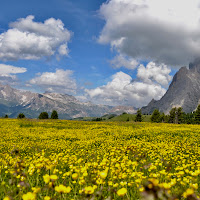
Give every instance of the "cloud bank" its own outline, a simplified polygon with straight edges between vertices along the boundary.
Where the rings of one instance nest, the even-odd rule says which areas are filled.
[[[137,77],[141,80],[143,80],[143,82],[151,84],[154,82],[163,86],[166,88],[171,80],[172,80],[172,76],[169,75],[171,71],[171,69],[165,65],[164,64],[158,65],[152,62],[151,62],[147,64],[146,69],[144,65],[140,65],[138,68],[138,70]]]
[[[1,64],[0,65],[0,82],[4,83],[2,84],[7,84],[12,85],[17,84],[19,80],[18,79],[16,74],[23,73],[24,73],[28,70],[26,68],[20,67],[16,67],[11,65]]]
[[[111,66],[115,69],[117,69],[123,67],[128,69],[133,70],[136,68],[139,63],[134,59],[130,58],[128,58],[120,54],[116,56],[110,61]]]
[[[69,51],[68,48],[68,43],[70,40],[72,33],[68,29],[64,28],[64,25],[62,21],[58,19],[50,18],[44,21],[44,23],[38,22],[34,22],[34,16],[30,15],[25,18],[19,18],[16,22],[10,23],[10,28],[5,32],[0,34],[0,60],[5,60],[3,61],[23,59],[28,60],[36,60],[40,59],[44,57],[49,57],[55,54],[58,56],[67,56]]]
[[[37,76],[29,81],[29,84],[38,86],[42,89],[49,92],[62,93],[76,94],[77,85],[75,79],[73,79],[72,74],[73,76],[73,71],[70,70],[56,69],[56,72],[45,72]]]
[[[146,68],[142,65],[138,68],[137,79],[133,80],[131,76],[127,74],[120,71],[115,74],[111,77],[112,80],[105,85],[98,87],[94,89],[86,89],[87,98],[91,100],[100,104],[115,105],[129,105],[137,107],[140,107],[148,104],[153,98],[157,100],[161,98],[165,94],[166,90],[163,86],[168,85],[172,77],[168,74],[172,71],[164,65],[158,65],[158,67],[155,63],[151,62],[146,66]],[[160,73],[158,72],[163,71]]]
[[[109,44],[119,52],[138,60],[146,60],[158,63],[164,63],[173,67],[187,64],[195,58],[200,56],[200,4],[199,0],[188,1],[176,0],[119,0],[110,0],[103,4],[100,9],[100,13],[106,23],[99,37],[99,42],[105,44]]]

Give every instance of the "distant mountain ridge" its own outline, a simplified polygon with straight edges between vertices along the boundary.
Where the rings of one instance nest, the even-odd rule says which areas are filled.
[[[162,112],[166,113],[166,114],[174,107],[182,107],[184,112],[188,113],[194,111],[200,103],[200,59],[198,59],[194,62],[189,64],[189,69],[185,67],[180,68],[180,70],[175,74],[171,83],[167,91],[163,97],[159,100],[157,101],[153,99],[149,104],[141,109],[143,113],[147,114],[151,114],[154,110],[154,109],[158,109]]]
[[[105,114],[111,113],[115,113],[113,106],[101,105],[96,105],[90,102],[81,102],[71,95],[54,93],[50,93],[46,92],[42,94],[30,92],[31,91],[25,91],[12,88],[8,85],[4,85],[0,84],[0,116],[4,116],[6,113],[10,117],[15,118],[21,111],[29,118],[37,118],[41,112],[45,111],[51,113],[53,109],[59,113],[59,118],[64,119],[68,119],[80,117],[96,117],[101,116]],[[126,111],[126,106],[121,108],[121,113]],[[130,106],[127,110],[131,110]],[[119,112],[119,109],[116,110]],[[135,110],[134,108],[131,109]]]

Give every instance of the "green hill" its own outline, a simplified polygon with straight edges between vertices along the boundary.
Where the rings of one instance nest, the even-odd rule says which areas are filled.
[[[121,122],[130,121],[135,121],[135,118],[136,114],[121,114],[121,115],[113,117],[113,118],[106,120],[107,121],[114,121],[112,122],[117,121]],[[145,122],[150,122],[150,119],[151,115],[142,115],[144,123]]]
[[[75,118],[72,120],[81,121],[100,121],[117,122],[122,122],[131,121],[135,121],[135,118],[136,114],[123,114],[119,115],[111,114],[107,114],[109,115],[105,115],[101,117],[83,117]],[[143,121],[144,122],[150,122],[150,119],[151,115],[142,115]]]

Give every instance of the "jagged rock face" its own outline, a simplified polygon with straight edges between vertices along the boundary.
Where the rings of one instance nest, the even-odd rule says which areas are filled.
[[[193,63],[190,64],[188,70],[186,67],[182,67],[174,76],[169,88],[166,93],[161,99],[157,101],[153,100],[146,106],[142,108],[142,113],[146,113],[151,114],[156,108],[163,112],[167,114],[174,107],[182,107],[184,112],[188,113],[194,111],[200,102],[200,58]]]

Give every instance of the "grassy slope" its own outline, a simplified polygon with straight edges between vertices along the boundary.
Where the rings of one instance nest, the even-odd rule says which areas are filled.
[[[134,121],[135,120],[135,116],[137,115],[133,114],[123,114],[118,116],[117,116],[111,119],[106,120],[109,121],[123,121],[121,122],[128,121]],[[143,121],[146,122],[150,122],[150,119],[151,115],[143,115],[142,118],[143,116]]]
[[[116,122],[120,122],[133,121],[135,120],[135,116],[137,115],[133,114],[122,114],[117,116],[116,116],[110,119],[109,119],[106,117],[102,117],[103,120],[101,121]],[[81,117],[83,118],[78,118],[72,120],[79,121],[91,121],[97,119],[94,117]],[[150,122],[150,119],[151,115],[142,115],[143,119],[143,122]]]

